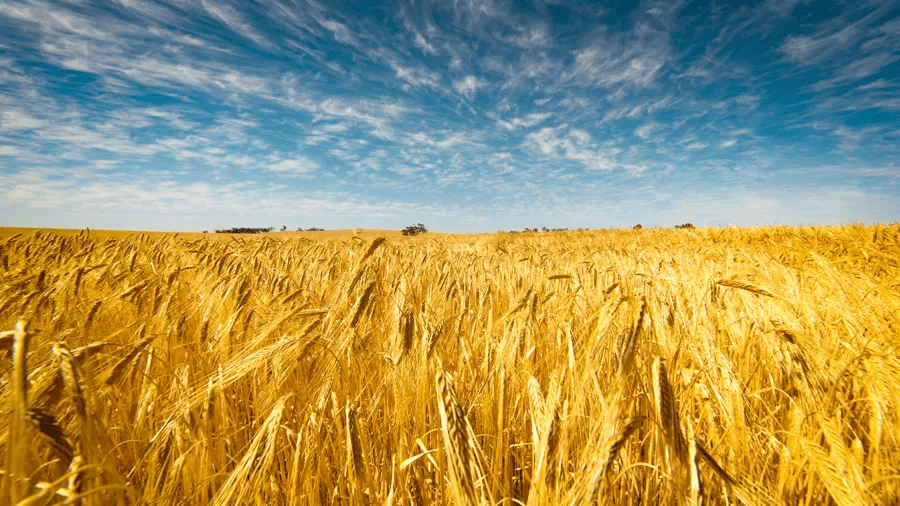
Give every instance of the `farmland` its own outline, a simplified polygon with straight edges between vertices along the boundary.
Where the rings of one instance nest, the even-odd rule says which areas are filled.
[[[184,504],[884,504],[900,502],[900,226],[874,226],[585,231],[480,235],[266,234],[258,236],[31,232],[0,237],[0,386],[3,504]]]

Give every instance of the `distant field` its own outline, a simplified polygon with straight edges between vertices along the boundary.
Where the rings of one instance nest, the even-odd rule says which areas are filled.
[[[900,488],[900,226],[605,231],[401,237],[399,231],[333,231],[240,235],[0,230],[0,354],[8,357],[0,368],[0,450],[4,454],[0,503],[67,504],[573,504],[899,504]]]

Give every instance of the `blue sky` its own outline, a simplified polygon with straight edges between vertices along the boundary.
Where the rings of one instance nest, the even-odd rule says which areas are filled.
[[[419,222],[442,232],[477,232],[527,228],[665,226],[688,222],[701,226],[893,222],[900,218],[900,2],[606,2],[481,0],[370,2],[171,0],[136,0],[52,2],[11,0],[0,11],[0,225],[188,231],[232,227],[400,228]]]

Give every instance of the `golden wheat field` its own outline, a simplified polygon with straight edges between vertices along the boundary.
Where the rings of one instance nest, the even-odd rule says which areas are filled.
[[[2,504],[262,504],[504,504],[823,504],[900,504],[900,225],[791,228],[603,231],[407,237],[132,235],[30,233],[0,238],[0,404],[2,408]]]

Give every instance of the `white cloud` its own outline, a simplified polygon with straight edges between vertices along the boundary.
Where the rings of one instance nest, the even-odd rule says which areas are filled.
[[[394,66],[395,77],[402,80],[408,84],[415,87],[426,87],[436,89],[441,89],[440,85],[441,79],[440,75],[425,68],[409,68],[401,65]]]
[[[838,136],[841,140],[838,148],[844,151],[848,151],[857,149],[861,141],[867,141],[867,144],[871,144],[871,138],[879,133],[880,128],[876,126],[856,129],[852,129],[845,126],[841,125],[832,132],[836,136]]]
[[[325,119],[330,120],[340,120],[352,123],[362,123],[370,125],[373,130],[370,135],[392,141],[395,137],[395,133],[390,123],[399,119],[414,110],[399,103],[386,100],[371,100],[363,99],[353,100],[337,96],[331,96],[317,103],[313,102],[299,104],[291,102],[290,104],[300,109],[313,113],[316,121]]]
[[[19,148],[15,146],[7,145],[0,145],[0,156],[19,156],[25,153]]]
[[[141,177],[124,179],[82,174],[78,177],[66,177],[55,169],[33,169],[11,174],[0,174],[0,202],[26,212],[0,214],[3,226],[32,226],[83,227],[89,225],[89,218],[97,228],[133,228],[136,223],[144,230],[183,230],[188,221],[195,227],[227,227],[260,221],[265,224],[274,218],[282,219],[315,218],[326,220],[343,217],[358,223],[375,218],[431,215],[442,212],[439,208],[425,205],[363,199],[343,192],[306,191],[302,193],[278,184],[262,184],[250,181],[224,183],[202,182],[181,183],[167,179],[155,182]]]
[[[0,113],[0,131],[23,130],[32,130],[37,129],[44,125],[44,121],[33,117],[22,111],[8,110]]]
[[[564,147],[565,158],[569,160],[580,162],[586,168],[591,170],[608,171],[615,169],[617,164],[612,160],[598,152],[588,149],[582,149],[576,148],[570,144],[565,144]]]
[[[528,144],[544,155],[550,155],[555,153],[562,140],[558,138],[555,128],[547,127],[530,134],[527,137]]]
[[[551,113],[532,113],[522,117],[514,118],[507,121],[498,119],[497,124],[503,128],[510,130],[514,130],[520,128],[530,128],[543,122],[551,116]]]
[[[131,155],[146,156],[154,154],[162,149],[156,144],[139,144],[130,139],[125,132],[119,129],[108,128],[102,130],[91,125],[83,125],[77,122],[67,123],[59,122],[47,128],[40,129],[37,133],[38,137],[44,141],[56,144],[61,144],[68,157],[81,158],[80,152],[89,149],[96,149],[123,155]]]
[[[509,37],[499,37],[501,41],[526,49],[541,48],[552,45],[552,40],[547,26],[542,24],[532,26],[523,28],[516,35]]]
[[[647,165],[616,161],[615,157],[619,150],[615,148],[611,149],[601,149],[587,132],[577,129],[553,128],[547,127],[527,135],[525,140],[524,147],[547,157],[551,160],[555,159],[576,162],[588,170],[597,171],[609,171],[617,169],[623,169],[633,176],[639,175],[648,169]]]
[[[802,65],[812,65],[826,58],[835,52],[841,49],[841,45],[846,45],[846,40],[836,36],[836,34],[820,37],[808,36],[789,36],[782,44],[781,51],[789,61]],[[844,28],[844,33],[851,32],[851,27]]]
[[[307,174],[315,171],[319,169],[319,164],[305,157],[294,157],[296,158],[282,160],[276,163],[271,164],[266,167],[269,171],[281,174],[294,175],[298,175]]]
[[[570,138],[575,141],[576,144],[581,145],[588,144],[591,140],[591,136],[586,131],[579,129],[570,129],[569,134]]]
[[[859,91],[864,91],[878,89],[888,88],[892,88],[900,86],[896,83],[889,82],[883,79],[878,79],[871,82],[857,87],[856,90]]]
[[[331,32],[335,39],[346,44],[352,45],[354,46],[358,44],[356,38],[347,26],[341,23],[331,20],[321,20],[320,24]]]
[[[206,0],[202,0],[201,3],[204,9],[214,18],[218,20],[227,26],[233,31],[249,39],[262,46],[267,46],[268,44],[262,36],[249,24],[245,22],[240,14],[239,14],[230,6],[221,2],[213,3]]]
[[[495,0],[458,0],[453,2],[453,6],[454,14],[458,23],[466,26],[470,31],[474,31],[477,26],[487,22],[492,21],[501,17],[503,12],[500,6],[496,5]]]
[[[463,133],[453,133],[448,135],[442,140],[435,140],[432,136],[422,132],[410,133],[405,141],[406,145],[419,147],[426,146],[437,148],[440,150],[445,150],[461,144],[470,144],[472,141],[469,136]]]
[[[861,35],[861,27],[859,22],[845,26],[839,30],[822,31],[814,35],[788,36],[782,44],[780,50],[789,61],[804,66],[818,63],[838,52],[843,51],[855,44]]]
[[[634,133],[639,137],[645,140],[649,138],[653,131],[655,129],[659,126],[654,123],[649,123],[635,129]]]
[[[415,46],[420,48],[425,54],[437,54],[437,51],[433,45],[427,41],[421,33],[416,32],[414,37],[413,42]]]
[[[851,61],[841,67],[833,77],[822,80],[813,85],[811,89],[815,91],[821,91],[838,86],[864,79],[877,73],[900,59],[900,55],[885,51],[867,56],[855,58]]]
[[[36,1],[26,5],[13,3],[4,6],[4,15],[37,25],[46,33],[58,33],[62,35],[73,35],[93,39],[110,40],[115,37],[108,31],[95,25],[98,20],[80,16],[75,12],[42,2]]]
[[[76,70],[101,77],[101,82],[112,88],[126,86],[133,82],[152,87],[167,87],[182,92],[185,86],[213,93],[223,90],[240,94],[271,98],[271,84],[268,79],[229,67],[222,58],[186,58],[170,42],[175,39],[199,49],[222,52],[217,46],[208,46],[201,40],[176,34],[156,26],[130,22],[101,10],[71,12],[62,6],[35,2],[30,5],[15,6],[4,13],[21,20],[37,24],[43,33],[39,48],[54,63],[64,68]],[[261,44],[265,41],[252,31],[232,7],[222,4],[204,3],[211,15],[236,31]],[[172,17],[171,13],[154,12],[157,17]],[[153,51],[146,51],[147,44],[157,48]]]
[[[639,26],[628,38],[614,36],[600,37],[591,44],[574,52],[575,61],[564,80],[572,80],[586,86],[598,85],[605,86],[625,85],[635,87],[648,87],[660,76],[662,67],[670,60],[670,42],[667,34]]]
[[[481,88],[487,87],[487,82],[480,79],[474,76],[470,75],[462,79],[454,81],[453,84],[454,89],[460,94],[471,100],[476,92]]]

